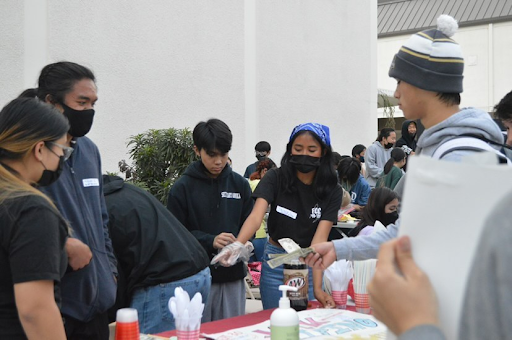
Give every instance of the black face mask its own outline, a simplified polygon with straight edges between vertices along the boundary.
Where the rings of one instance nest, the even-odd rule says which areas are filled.
[[[45,169],[42,174],[41,178],[38,180],[37,185],[40,186],[48,186],[55,182],[60,176],[62,172],[62,170],[64,162],[64,156],[59,156],[59,163],[58,168],[54,171]]]
[[[389,224],[393,224],[395,223],[399,216],[397,211],[395,211],[391,213],[385,213],[381,221],[383,225],[387,227]]]
[[[388,143],[384,144],[385,149],[389,149],[393,147],[394,143]]]
[[[318,157],[314,157],[306,155],[292,155],[289,162],[295,166],[296,170],[302,173],[308,173],[312,171],[317,169],[320,165],[322,159]]]
[[[265,155],[258,155],[257,153],[256,157],[258,161],[261,161],[266,159],[268,157]]]
[[[63,103],[61,103],[64,109],[63,113],[67,118],[70,125],[69,134],[74,137],[81,137],[85,135],[90,131],[93,121],[95,111],[94,109],[80,110],[76,110],[69,107]]]

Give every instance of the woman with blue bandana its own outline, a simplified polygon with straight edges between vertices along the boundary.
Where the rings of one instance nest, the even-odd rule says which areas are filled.
[[[253,236],[259,227],[270,203],[271,207],[267,223],[269,238],[265,248],[260,285],[260,291],[264,309],[276,308],[281,294],[277,287],[283,284],[283,265],[272,270],[267,263],[270,254],[286,253],[277,241],[282,238],[291,238],[303,248],[317,243],[326,241],[333,224],[337,221],[337,214],[341,204],[343,191],[337,183],[336,173],[332,165],[332,152],[328,127],[317,123],[308,123],[299,125],[293,129],[284,155],[281,161],[281,167],[269,170],[252,195],[256,200],[253,210],[244,223],[237,239],[241,246]],[[322,270],[309,271],[309,300],[315,298],[327,307],[335,305],[332,298],[322,290]],[[226,251],[227,258],[230,251]]]

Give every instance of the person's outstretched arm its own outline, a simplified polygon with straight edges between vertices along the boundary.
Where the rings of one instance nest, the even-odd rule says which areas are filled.
[[[305,259],[305,263],[314,268],[324,270],[328,268],[334,261],[344,259],[348,261],[374,259],[376,258],[381,244],[396,237],[398,233],[398,219],[397,224],[389,224],[385,230],[378,231],[363,237],[352,237],[335,240],[331,242],[325,242],[316,244],[312,247],[316,253],[308,255]]]

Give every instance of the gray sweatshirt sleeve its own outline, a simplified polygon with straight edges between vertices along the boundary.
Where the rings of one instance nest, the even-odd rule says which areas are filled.
[[[358,237],[345,238],[338,240],[334,240],[333,242],[338,260],[344,259],[349,260],[364,260],[377,258],[378,251],[381,244],[396,237],[398,233],[398,227],[400,223],[400,219],[394,224],[387,225],[387,229],[372,233],[371,235]]]
[[[402,334],[397,340],[446,340],[443,334],[439,328],[433,325],[422,325],[413,328]]]
[[[460,329],[460,339],[508,339],[512,333],[512,288],[512,266],[511,262],[512,256],[512,211],[509,206],[512,201],[512,192],[502,200],[502,202],[489,215],[488,223],[482,233],[481,240],[476,253],[467,285]]]

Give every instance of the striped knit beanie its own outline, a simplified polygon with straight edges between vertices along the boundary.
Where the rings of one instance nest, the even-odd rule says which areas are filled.
[[[389,70],[389,76],[405,82],[424,90],[440,93],[462,93],[463,89],[462,83],[463,77],[464,62],[460,47],[455,41],[450,38],[456,31],[458,27],[456,20],[450,16],[442,14],[437,20],[437,29],[426,30],[412,35],[395,56]]]

